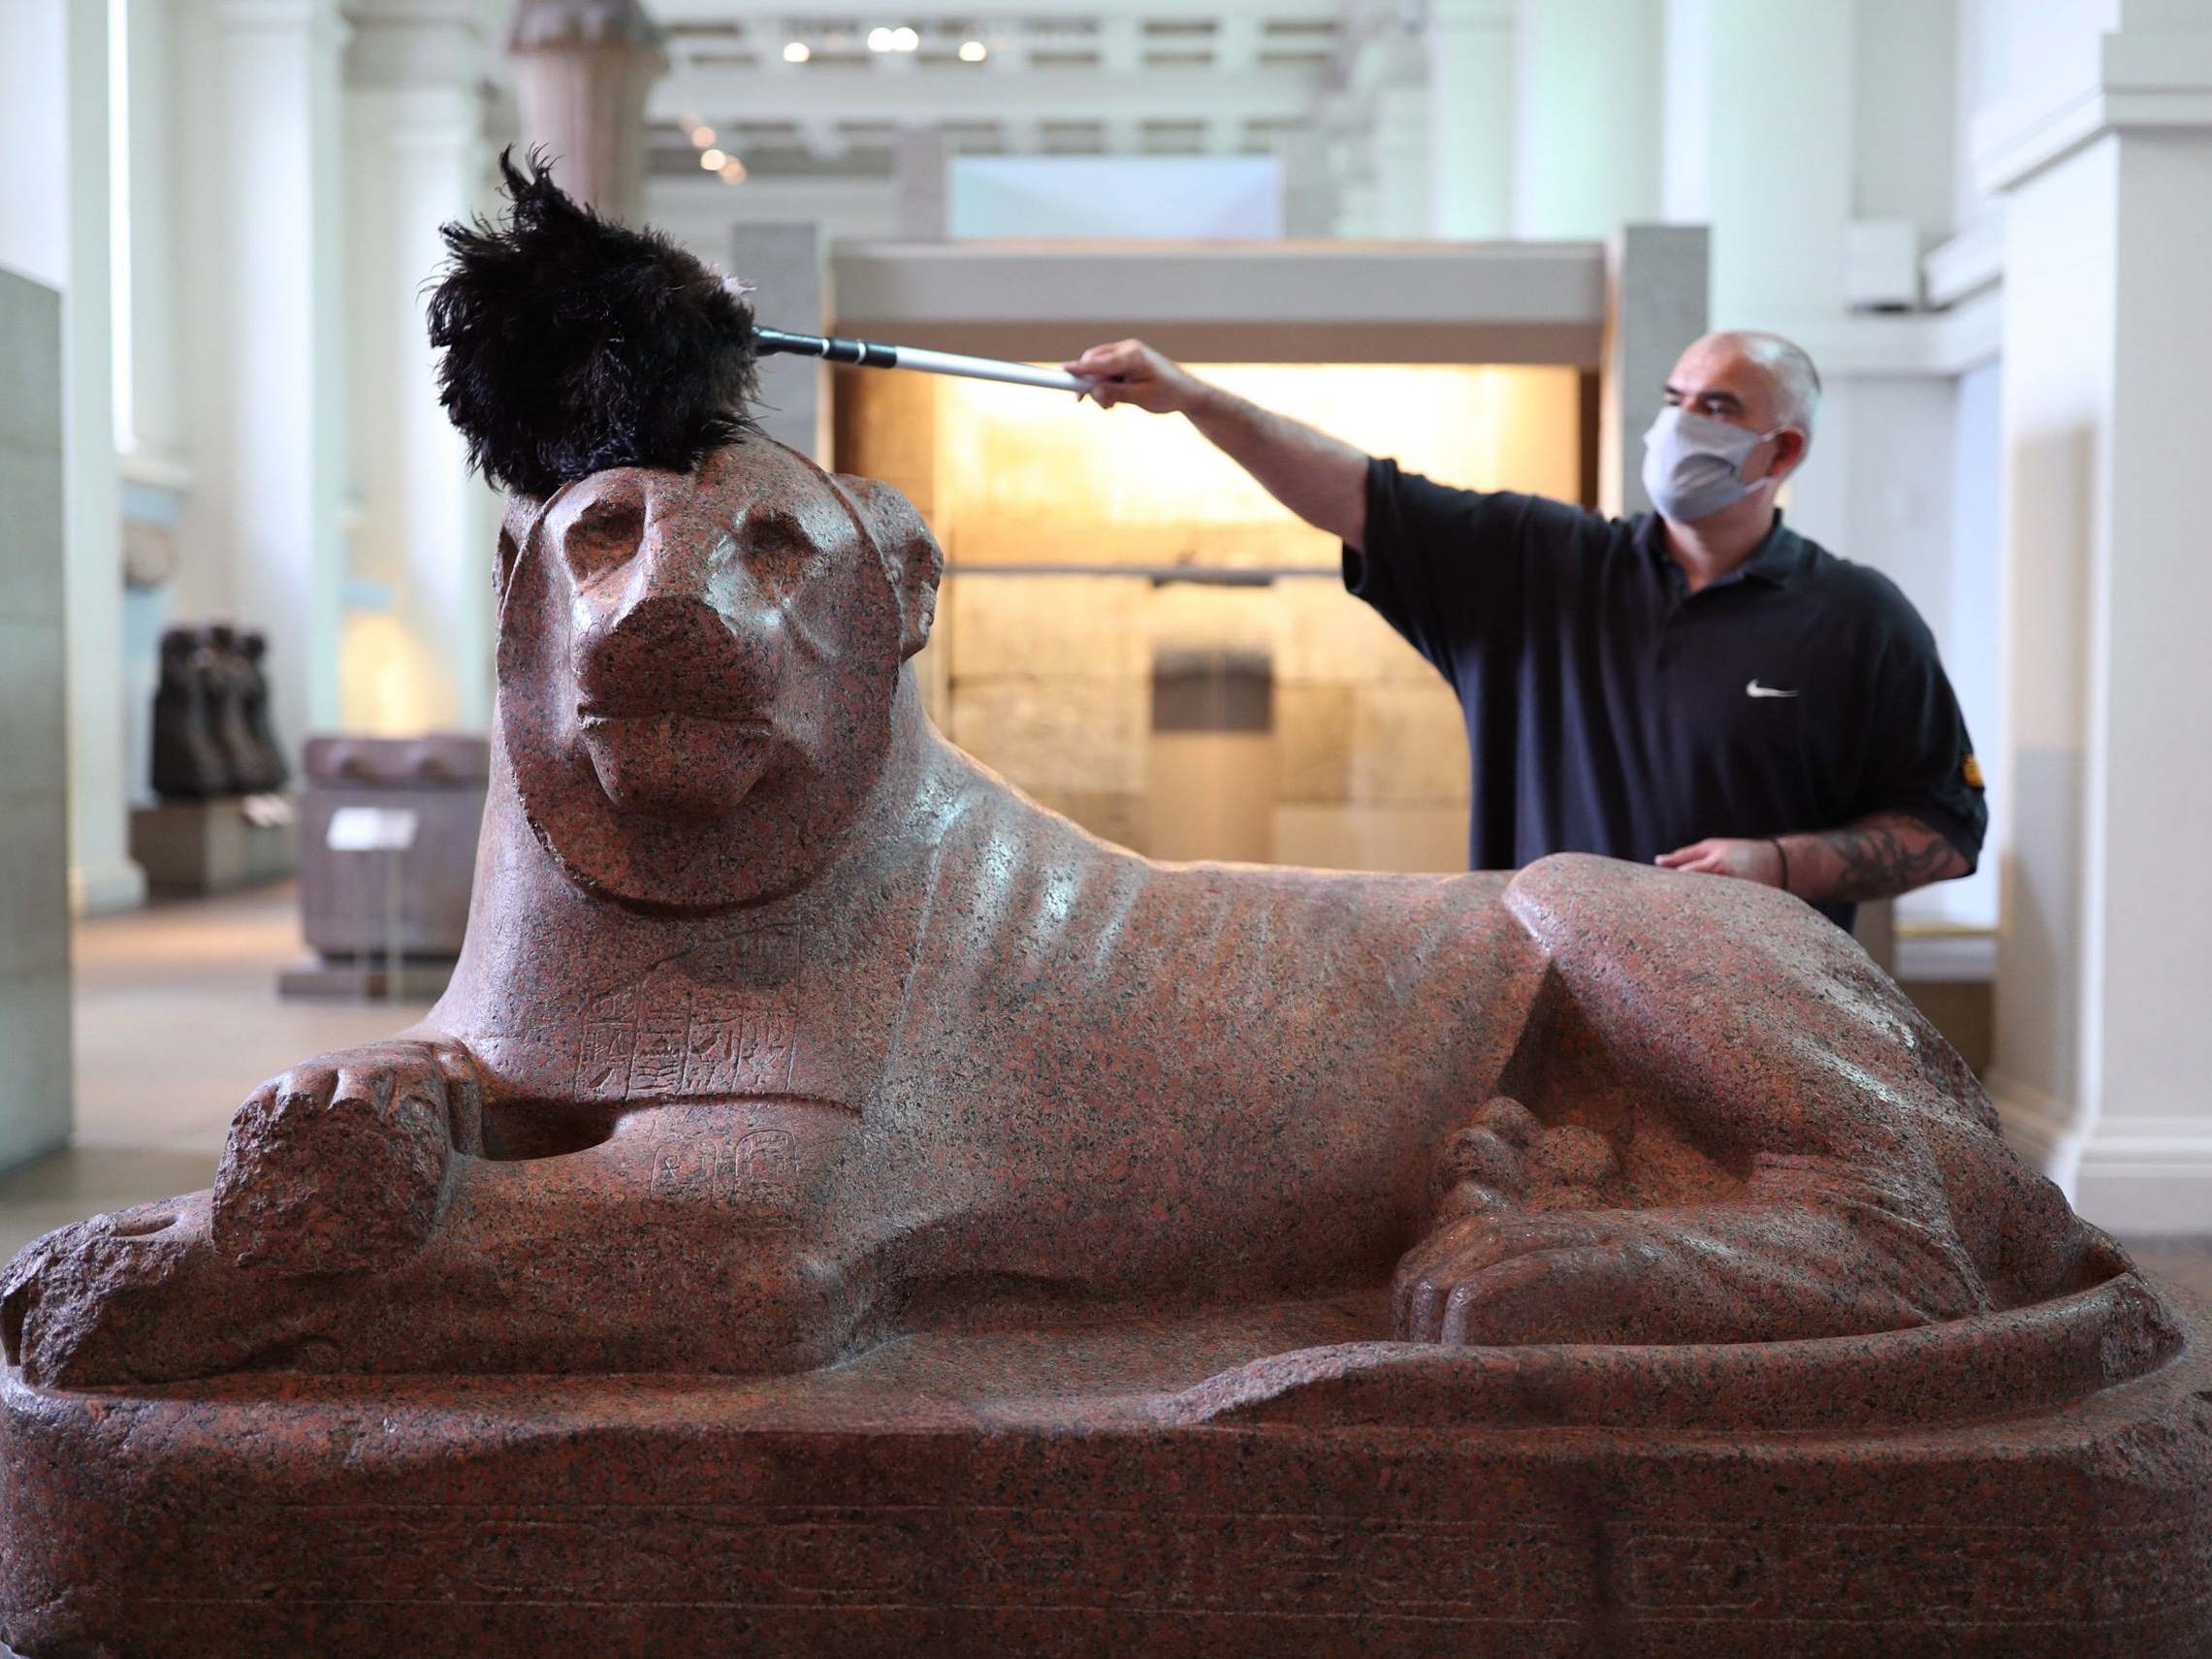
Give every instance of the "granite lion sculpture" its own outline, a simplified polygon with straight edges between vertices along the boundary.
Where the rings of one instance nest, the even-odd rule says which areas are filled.
[[[61,1228],[18,1257],[0,1291],[6,1355],[35,1386],[150,1382],[229,1372],[790,1371],[825,1366],[909,1332],[1371,1292],[1383,1338],[1451,1345],[1739,1343],[1892,1331],[2050,1298],[2112,1271],[2114,1249],[2004,1147],[1988,1101],[1952,1051],[1847,937],[1797,901],[1759,887],[1563,855],[1516,874],[1395,877],[1147,862],[1042,809],[936,734],[906,663],[929,640],[942,556],[924,523],[887,487],[827,472],[751,427],[750,309],[716,274],[661,239],[593,218],[536,171],[512,171],[506,220],[447,231],[454,258],[432,305],[449,410],[509,500],[497,552],[498,686],[492,785],[464,959],[429,1018],[387,1042],[312,1059],[257,1088],[237,1114],[213,1191]]]

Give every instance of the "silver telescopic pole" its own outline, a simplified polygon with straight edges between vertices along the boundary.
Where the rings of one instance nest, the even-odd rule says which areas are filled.
[[[757,327],[754,331],[755,349],[762,354],[786,354],[816,357],[833,363],[879,367],[892,367],[1079,393],[1088,391],[1096,381],[1060,370],[1010,361],[848,338],[796,334]]]

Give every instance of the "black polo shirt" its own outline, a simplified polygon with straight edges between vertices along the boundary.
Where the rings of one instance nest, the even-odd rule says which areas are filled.
[[[1555,851],[1581,850],[1643,862],[1707,837],[1763,837],[1831,830],[1881,810],[1908,814],[1943,835],[1972,867],[1988,821],[1970,738],[1929,630],[1897,587],[1879,573],[1833,556],[1780,522],[1737,570],[1692,594],[1653,514],[1617,521],[1540,496],[1453,490],[1376,459],[1369,463],[1365,547],[1343,549],[1345,586],[1383,614],[1452,684],[1462,707],[1473,761],[1470,867],[1515,868]],[[1847,928],[1855,907],[1821,907]]]

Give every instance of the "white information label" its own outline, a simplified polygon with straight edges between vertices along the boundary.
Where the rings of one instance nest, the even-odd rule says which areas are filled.
[[[412,809],[355,806],[335,810],[326,834],[326,845],[334,851],[403,851],[412,846],[418,827],[418,813]]]

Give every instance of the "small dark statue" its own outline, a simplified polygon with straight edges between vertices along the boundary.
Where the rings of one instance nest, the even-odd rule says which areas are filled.
[[[174,627],[164,632],[161,649],[161,674],[154,704],[152,787],[161,798],[195,800],[237,794],[262,794],[281,789],[289,774],[269,717],[267,677],[262,665],[267,647],[264,634],[219,622],[196,627]]]
[[[153,713],[151,782],[155,793],[166,799],[207,799],[232,791],[231,762],[216,738],[209,709],[209,663],[201,628],[172,626],[162,634],[160,674]]]
[[[236,668],[239,715],[252,772],[240,778],[249,792],[266,793],[280,790],[289,780],[290,772],[274,734],[269,709],[269,686],[263,663],[267,651],[267,637],[258,629],[241,629],[236,636]]]

